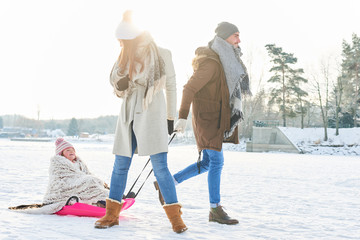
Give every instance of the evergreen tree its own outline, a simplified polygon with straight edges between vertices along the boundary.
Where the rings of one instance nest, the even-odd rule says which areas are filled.
[[[299,82],[306,80],[299,76],[303,73],[303,69],[294,69],[290,66],[297,63],[297,58],[292,54],[287,53],[283,51],[281,47],[276,47],[275,44],[269,44],[265,46],[268,51],[268,53],[271,58],[274,65],[269,71],[275,74],[267,81],[274,84],[274,86],[271,90],[269,104],[274,104],[272,103],[278,104],[282,117],[283,121],[283,126],[286,127],[286,117],[294,117],[295,113],[292,106],[292,94],[294,90],[295,82]],[[299,87],[298,91],[301,96],[300,89]]]
[[[296,107],[295,112],[300,114],[301,118],[301,129],[305,128],[304,127],[304,119],[307,112],[306,108],[307,104],[307,102],[305,99],[306,96],[308,96],[308,93],[301,88],[301,84],[306,82],[307,84],[308,80],[300,76],[304,73],[303,69],[298,69],[293,72],[292,71],[292,76],[289,81],[289,88],[293,94],[294,97],[293,102],[294,103]]]
[[[72,118],[69,124],[67,135],[70,136],[78,136],[79,134],[79,129],[77,121],[75,118]]]
[[[333,91],[335,106],[335,125],[336,131],[335,135],[338,136],[339,134],[339,128],[340,118],[339,113],[341,112],[341,108],[343,91],[343,81],[342,77],[338,77],[337,80],[336,84],[334,86]]]
[[[359,107],[360,101],[360,38],[356,34],[352,34],[352,43],[347,43],[344,39],[343,43],[343,47],[342,58],[343,56],[341,67],[342,65],[342,78],[348,83],[343,86],[344,94],[344,105],[347,106],[347,111],[352,115],[353,119],[353,126],[357,127],[357,112]]]

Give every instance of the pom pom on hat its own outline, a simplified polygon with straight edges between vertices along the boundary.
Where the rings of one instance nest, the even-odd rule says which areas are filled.
[[[216,35],[221,38],[225,40],[233,34],[240,31],[238,29],[235,25],[228,22],[221,22],[221,24],[220,22],[215,30]]]
[[[142,32],[141,30],[132,23],[132,11],[129,10],[124,12],[122,21],[120,23],[117,27],[115,33],[115,37],[118,39],[126,40],[130,40],[135,38],[139,36]]]
[[[57,138],[56,142],[55,143],[56,148],[55,151],[56,155],[61,155],[64,150],[68,148],[74,148],[73,145],[62,138]]]

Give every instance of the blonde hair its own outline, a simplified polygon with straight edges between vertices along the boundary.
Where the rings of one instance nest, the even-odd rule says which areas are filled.
[[[143,39],[141,35],[140,36],[134,39],[128,40],[122,40],[121,39],[123,46],[118,59],[119,65],[120,70],[121,68],[121,73],[124,73],[128,64],[129,68],[129,71],[128,69],[129,74],[129,78],[132,79],[133,72],[134,73],[136,73],[135,63],[139,63],[141,66],[140,71],[141,73],[144,69],[144,57],[140,57],[142,58],[136,56],[136,52],[139,44]]]

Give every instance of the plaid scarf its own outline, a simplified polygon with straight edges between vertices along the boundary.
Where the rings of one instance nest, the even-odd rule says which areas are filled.
[[[229,138],[233,133],[236,127],[243,118],[243,114],[241,110],[241,93],[249,93],[249,80],[246,68],[242,61],[239,57],[242,55],[240,47],[239,48],[235,48],[230,44],[221,38],[216,36],[209,44],[210,48],[218,54],[224,70],[227,84],[229,90],[230,98],[230,107],[231,111],[230,126],[230,130],[224,132],[224,139]]]
[[[142,85],[145,87],[145,91],[143,103],[143,110],[146,110],[151,102],[152,102],[153,96],[161,90],[165,88],[166,79],[165,70],[165,64],[159,53],[158,48],[149,33],[144,32],[142,36],[143,40],[141,44],[139,44],[136,54],[141,58],[144,58],[144,68],[143,72],[134,74],[132,79],[136,80],[141,73],[144,79],[142,84],[133,81],[129,81],[129,86],[126,90],[120,91],[115,87],[117,82],[128,74],[128,68],[121,75],[121,70],[118,66],[118,60],[115,64],[111,72],[111,76],[110,81],[114,87],[114,91],[117,96],[121,98],[125,98],[130,95],[137,87],[137,85]],[[140,67],[136,65],[135,69],[140,69]]]

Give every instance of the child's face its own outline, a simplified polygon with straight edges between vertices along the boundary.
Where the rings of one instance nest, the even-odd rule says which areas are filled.
[[[76,158],[76,154],[75,149],[71,147],[72,148],[68,148],[63,151],[63,156],[70,160],[70,161],[74,161]]]

